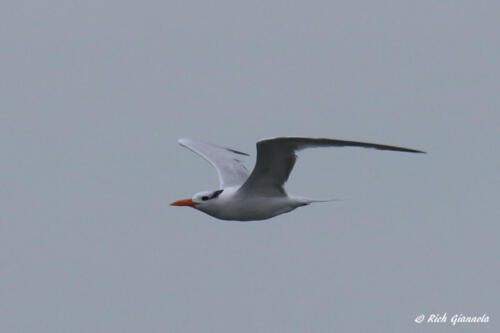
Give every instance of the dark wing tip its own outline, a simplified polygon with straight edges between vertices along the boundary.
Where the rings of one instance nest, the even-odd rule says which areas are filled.
[[[357,147],[372,148],[380,150],[394,151],[414,153],[420,153],[425,154],[426,152],[420,150],[409,148],[398,146],[366,142],[354,141],[335,139],[318,139],[319,142],[325,142],[326,144],[331,143],[332,145],[345,146]]]
[[[414,153],[422,154],[426,154],[427,152],[419,150],[408,148],[395,146],[377,145],[371,146],[372,147],[379,150],[387,150],[403,152]]]
[[[378,149],[385,150],[389,150],[414,153],[426,154],[427,152],[415,149],[407,148],[404,147],[390,146],[381,145],[381,148],[376,148]]]

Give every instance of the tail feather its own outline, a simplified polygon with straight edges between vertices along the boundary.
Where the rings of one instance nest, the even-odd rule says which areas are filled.
[[[299,202],[304,203],[302,204],[307,205],[313,203],[331,202],[335,201],[339,201],[342,200],[337,198],[327,199],[314,199],[302,197],[294,197],[296,196],[292,197]]]
[[[338,198],[333,198],[331,199],[308,199],[309,201],[309,203],[319,203],[328,202],[338,201],[342,200]]]

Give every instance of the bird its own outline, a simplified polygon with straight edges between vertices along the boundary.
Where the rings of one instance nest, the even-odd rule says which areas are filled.
[[[297,159],[296,152],[306,148],[323,147],[358,147],[412,153],[426,153],[420,150],[374,143],[324,138],[296,137],[277,137],[259,140],[256,144],[257,154],[255,166],[250,174],[240,157],[249,155],[240,151],[190,138],[180,138],[178,143],[204,158],[216,169],[219,180],[219,188],[215,190],[198,192],[188,199],[183,199],[172,202],[170,206],[184,206],[194,208],[211,216],[222,220],[243,221],[255,221],[268,219],[278,215],[290,212],[299,207],[304,206],[317,202],[324,202],[330,200],[317,200],[296,196],[288,195],[284,188],[284,184],[288,179]]]

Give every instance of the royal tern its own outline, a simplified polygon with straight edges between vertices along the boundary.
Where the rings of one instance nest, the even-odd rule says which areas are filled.
[[[287,137],[280,137],[261,140],[257,142],[257,160],[251,175],[239,157],[248,154],[235,150],[187,138],[178,139],[178,143],[196,153],[208,161],[217,171],[219,178],[220,186],[217,190],[196,193],[192,198],[180,200],[171,203],[172,206],[187,206],[192,207],[219,219],[244,221],[263,220],[291,211],[298,207],[322,201],[287,195],[283,187],[288,178],[297,158],[295,152],[306,148],[319,147],[359,147],[395,151],[417,153],[425,153],[418,150],[394,146],[363,142],[321,138]]]

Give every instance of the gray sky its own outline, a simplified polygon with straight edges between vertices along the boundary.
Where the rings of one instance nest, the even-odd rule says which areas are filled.
[[[346,332],[499,331],[500,264],[499,225],[500,57],[498,1],[312,1],[296,2],[274,1],[7,1],[0,10],[0,151],[2,155],[0,197],[0,332]],[[322,136],[394,144],[428,151],[427,156],[357,149],[322,149],[302,151],[287,188],[290,193],[319,198],[341,197],[342,201],[305,207],[262,223],[221,222],[194,210],[169,207],[171,201],[218,187],[216,173],[200,158],[176,144],[178,137],[189,136],[249,152],[248,167],[253,167],[257,139],[282,135]],[[489,325],[415,324],[417,314],[441,313],[491,316]]]

